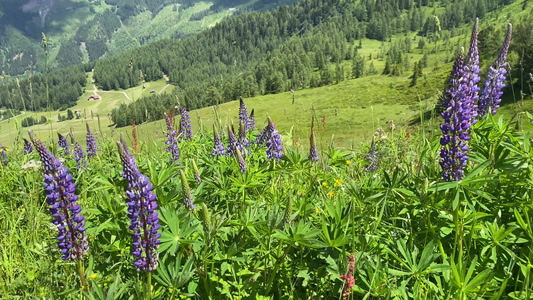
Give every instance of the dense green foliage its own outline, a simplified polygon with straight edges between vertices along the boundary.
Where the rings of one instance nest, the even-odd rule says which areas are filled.
[[[236,158],[212,158],[212,132],[196,133],[193,142],[180,142],[181,166],[171,165],[163,140],[154,145],[141,143],[135,157],[141,172],[149,176],[157,196],[161,230],[160,265],[152,275],[153,299],[175,299],[181,297],[200,299],[248,298],[253,299],[339,299],[344,285],[340,275],[347,273],[349,254],[354,253],[355,261],[353,300],[369,296],[375,299],[469,299],[473,298],[530,299],[533,286],[530,264],[533,244],[532,194],[533,150],[530,137],[516,130],[517,123],[493,119],[489,115],[475,126],[471,142],[471,161],[465,179],[459,182],[443,182],[438,163],[439,135],[426,139],[423,133],[380,130],[375,134],[378,168],[374,173],[365,171],[367,145],[359,152],[345,152],[330,148],[321,153],[319,164],[310,163],[300,149],[287,145],[282,161],[278,163],[266,160],[264,149],[253,145],[245,159],[248,171],[241,173]],[[27,163],[39,159],[37,155],[24,156],[18,144],[8,151],[8,166],[0,165],[0,249],[3,254],[0,259],[0,292],[6,296],[78,299],[81,291],[74,264],[60,261],[60,253],[45,201],[41,168]],[[129,225],[124,194],[126,186],[113,138],[99,137],[99,157],[88,163],[88,169],[76,169],[73,156],[65,156],[62,150],[50,144],[50,149],[70,167],[87,221],[90,253],[84,263],[91,299],[139,299],[144,297],[145,274],[138,274],[131,262]],[[178,177],[183,170],[194,195],[195,211],[189,211],[183,205],[183,188]],[[192,159],[196,161],[202,183],[194,182]],[[517,117],[533,122],[533,115],[522,113]],[[247,136],[253,141],[258,131]]]

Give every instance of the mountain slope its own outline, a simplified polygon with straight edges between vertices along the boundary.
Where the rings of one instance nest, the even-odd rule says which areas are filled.
[[[48,60],[52,68],[69,66],[92,61],[104,56],[114,55],[161,38],[183,38],[197,33],[215,24],[226,17],[244,10],[257,9],[264,9],[272,6],[292,2],[287,0],[283,1],[261,0],[257,1],[247,0],[218,0],[210,1],[188,0],[29,0],[25,3],[18,0],[5,0],[0,3],[0,68],[8,75],[18,75],[30,71],[41,72],[45,70],[44,63],[45,58],[41,40],[41,32],[47,35],[49,50]]]

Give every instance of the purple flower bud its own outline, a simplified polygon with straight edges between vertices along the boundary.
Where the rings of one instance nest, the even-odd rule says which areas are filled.
[[[192,130],[190,117],[188,112],[182,107],[179,108],[181,117],[180,131],[181,137],[182,137],[187,141],[192,141]]]
[[[375,142],[373,139],[370,149],[366,158],[366,161],[369,163],[365,167],[368,172],[372,172],[375,171],[377,164],[377,152],[375,146]]]
[[[470,119],[468,123],[468,126],[476,124],[477,120],[477,105],[479,97],[479,88],[478,84],[480,80],[479,73],[480,73],[479,60],[479,54],[477,45],[478,37],[478,20],[476,17],[471,37],[470,48],[464,64],[464,74],[466,81],[466,86],[464,90],[465,95],[462,101],[466,110],[464,113],[469,115]]]
[[[268,116],[268,124],[260,133],[256,138],[254,144],[261,146],[266,143],[267,151],[267,158],[276,158],[278,162],[279,162],[283,154],[283,149],[282,145],[281,138],[272,121]]]
[[[33,146],[27,139],[23,138],[24,142],[24,155],[31,154],[29,153],[33,153]]]
[[[81,212],[81,207],[77,203],[78,197],[75,193],[76,184],[72,180],[72,175],[68,173],[69,169],[63,166],[61,162],[55,158],[39,139],[34,135],[32,131],[29,131],[30,137],[35,147],[41,158],[44,168],[44,186],[48,203],[50,207],[49,211],[53,217],[53,224],[57,226],[58,232],[58,246],[63,253],[62,260],[81,260],[88,251],[88,245],[85,226],[85,219]]]
[[[478,113],[480,117],[484,116],[488,111],[490,106],[492,114],[496,114],[498,108],[501,101],[501,97],[503,93],[502,89],[506,86],[504,82],[506,78],[505,76],[507,72],[508,63],[505,60],[510,45],[512,30],[512,25],[509,23],[507,33],[505,39],[498,56],[494,63],[490,68],[486,76],[487,76],[479,102]]]
[[[127,151],[127,147],[120,142],[116,142],[118,147],[121,160],[124,168],[123,175],[128,181],[128,187],[126,191],[128,210],[128,217],[130,220],[130,224],[129,228],[132,232],[132,242],[131,253],[135,256],[134,264],[138,272],[151,272],[156,270],[158,266],[158,250],[160,243],[159,239],[161,235],[158,231],[160,227],[157,209],[156,194],[152,192],[152,187],[148,177],[141,174],[137,168],[134,160]]]
[[[244,129],[248,130],[248,113],[247,108],[244,102],[242,97],[240,97],[239,117],[240,123],[244,123],[246,126],[246,128]]]
[[[87,149],[87,156],[89,160],[97,156],[97,146],[95,138],[90,129],[88,123],[86,123],[87,135],[86,139]]]
[[[77,168],[79,169],[83,167],[83,168],[87,169],[87,165],[82,147],[76,142],[74,148],[74,155],[76,163]]]
[[[249,146],[249,142],[246,136],[246,124],[242,122],[241,121],[239,128],[239,143],[241,147],[240,147],[241,149],[250,147]]]
[[[68,143],[67,139],[64,136],[59,133],[57,133],[59,139],[58,144],[58,146],[64,149],[64,154],[66,155],[70,155]]]
[[[223,144],[219,135],[215,124],[213,124],[214,145],[213,148],[213,156],[221,156],[225,155],[225,149]]]
[[[255,124],[254,110],[253,108],[248,119],[247,128],[252,131],[256,129]]]
[[[195,182],[196,180],[197,184],[200,184],[202,182],[198,168],[194,159],[192,159],[192,163],[193,167]]]
[[[170,116],[166,114],[165,115],[166,123],[167,127],[167,131],[166,135],[167,139],[166,144],[167,146],[166,151],[170,153],[172,158],[172,162],[174,163],[175,162],[178,166],[179,165],[178,158],[179,160],[180,155],[178,143],[178,134],[176,133],[172,124],[172,120]]]
[[[237,140],[234,134],[234,132],[232,126],[228,126],[228,134],[229,140],[227,148],[227,152],[226,155],[229,156],[227,157],[236,155],[235,150],[235,149],[239,148],[239,150],[243,150],[242,146]]]
[[[246,164],[240,150],[237,148],[235,149],[236,153],[236,156],[240,167],[240,171],[243,173],[245,173],[247,171]]]
[[[309,160],[315,162],[319,161],[319,157],[315,139],[314,128],[314,119],[313,117],[311,126],[310,143],[310,153],[308,157]]]
[[[2,160],[3,165],[7,166],[8,164],[7,158],[7,154],[5,149],[0,142],[0,157]]]

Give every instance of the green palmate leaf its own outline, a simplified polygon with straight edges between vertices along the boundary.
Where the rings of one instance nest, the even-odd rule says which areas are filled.
[[[192,238],[192,234],[197,231],[200,223],[192,224],[190,218],[184,214],[178,215],[175,211],[167,209],[161,209],[160,220],[167,225],[167,229],[163,230],[160,240],[161,244],[159,250],[160,252],[169,251],[169,253],[175,253],[180,246],[185,245],[197,244],[198,245],[203,243]]]

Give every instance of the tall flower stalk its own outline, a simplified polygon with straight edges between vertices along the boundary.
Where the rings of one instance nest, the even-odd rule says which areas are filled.
[[[310,152],[308,158],[309,160],[313,162],[317,162],[319,160],[319,156],[316,143],[314,129],[314,117],[312,120],[310,138]]]
[[[85,218],[81,213],[81,206],[77,203],[78,197],[75,193],[76,184],[72,180],[72,176],[59,160],[55,158],[40,140],[34,135],[32,131],[29,131],[30,138],[41,158],[44,168],[44,186],[46,193],[47,202],[50,206],[49,210],[53,218],[52,223],[57,226],[58,232],[58,246],[62,253],[62,260],[78,261],[78,269],[83,289],[87,290],[87,286],[81,261],[89,250],[85,226]]]
[[[236,150],[238,147],[241,151],[243,150],[242,146],[238,141],[235,136],[232,126],[228,126],[228,134],[229,140],[226,153],[227,156],[235,156],[236,154]]]
[[[376,144],[374,140],[373,140],[371,144],[371,146],[366,158],[366,161],[369,163],[365,167],[368,172],[371,172],[375,171],[377,164],[377,157]]]
[[[248,119],[247,126],[249,128],[247,129],[252,131],[256,129],[255,122],[255,113],[253,108]]]
[[[143,175],[137,168],[133,159],[129,153],[126,145],[119,141],[117,144],[122,164],[124,169],[122,176],[128,180],[128,186],[126,192],[128,211],[128,218],[131,220],[129,228],[132,232],[132,241],[131,252],[134,257],[134,264],[138,272],[147,272],[147,283],[148,299],[151,299],[151,273],[157,269],[159,255],[157,251],[159,247],[160,243],[159,239],[161,235],[158,231],[160,227],[157,209],[156,194],[152,192],[152,187],[148,177]]]
[[[188,141],[192,141],[192,130],[190,117],[188,112],[182,106],[178,109],[180,110],[181,120],[180,129],[180,133],[184,139],[184,140]]]
[[[58,144],[59,147],[64,149],[64,154],[66,155],[70,155],[68,143],[67,139],[62,135],[58,132],[57,134],[59,139]]]
[[[478,45],[478,19],[476,18],[472,32],[469,51],[464,63],[464,74],[467,86],[464,92],[464,97],[462,101],[468,109],[464,113],[470,115],[470,121],[472,125],[477,124],[477,117],[479,94],[480,88],[478,84],[480,80],[479,53],[477,43]]]
[[[217,129],[216,124],[213,124],[213,130],[214,140],[213,151],[212,155],[216,157],[217,156],[224,156],[226,152]]]
[[[247,129],[246,128],[246,124],[243,122],[241,122],[239,128],[239,144],[241,145],[241,149],[248,148],[249,148],[249,141],[247,138],[246,133]]]
[[[246,132],[249,128],[248,121],[248,111],[246,106],[242,97],[240,97],[239,102],[240,100],[239,113],[239,123],[242,124],[244,123],[245,125],[245,130]]]
[[[192,159],[193,170],[194,172],[194,177],[197,184],[199,184],[203,181],[201,179],[199,170],[194,159]]]
[[[506,78],[508,64],[506,61],[506,57],[510,44],[512,32],[512,25],[508,23],[508,30],[505,39],[498,56],[494,63],[490,68],[486,76],[483,89],[479,100],[478,113],[480,117],[484,116],[488,111],[490,107],[492,114],[496,114],[503,94],[502,90],[505,86],[504,82]]]
[[[167,146],[166,151],[170,153],[171,155],[172,162],[177,164],[178,166],[179,164],[178,160],[180,156],[180,155],[178,143],[178,135],[174,129],[173,125],[172,124],[172,117],[167,114],[165,114],[165,118],[167,127],[167,131],[166,135],[167,139],[166,144]]]
[[[74,155],[76,163],[77,168],[79,169],[83,167],[85,169],[87,169],[87,165],[85,157],[83,150],[83,149],[76,141],[74,148]]]
[[[138,141],[137,128],[135,123],[134,122],[132,128],[133,146],[133,151],[134,153],[138,153]]]
[[[97,156],[97,146],[95,138],[89,127],[88,123],[86,123],[87,137],[86,135],[87,152],[87,156],[89,160]]]
[[[440,141],[442,147],[440,152],[441,160],[440,164],[443,170],[442,175],[445,180],[450,181],[456,181],[461,180],[464,176],[464,169],[466,166],[468,158],[467,153],[469,147],[467,143],[470,138],[469,132],[471,124],[471,117],[470,112],[472,108],[468,97],[469,93],[469,83],[465,73],[463,62],[464,53],[461,53],[456,59],[449,81],[449,86],[445,92],[443,104],[444,111],[441,114],[445,122],[440,126],[443,136]]]

